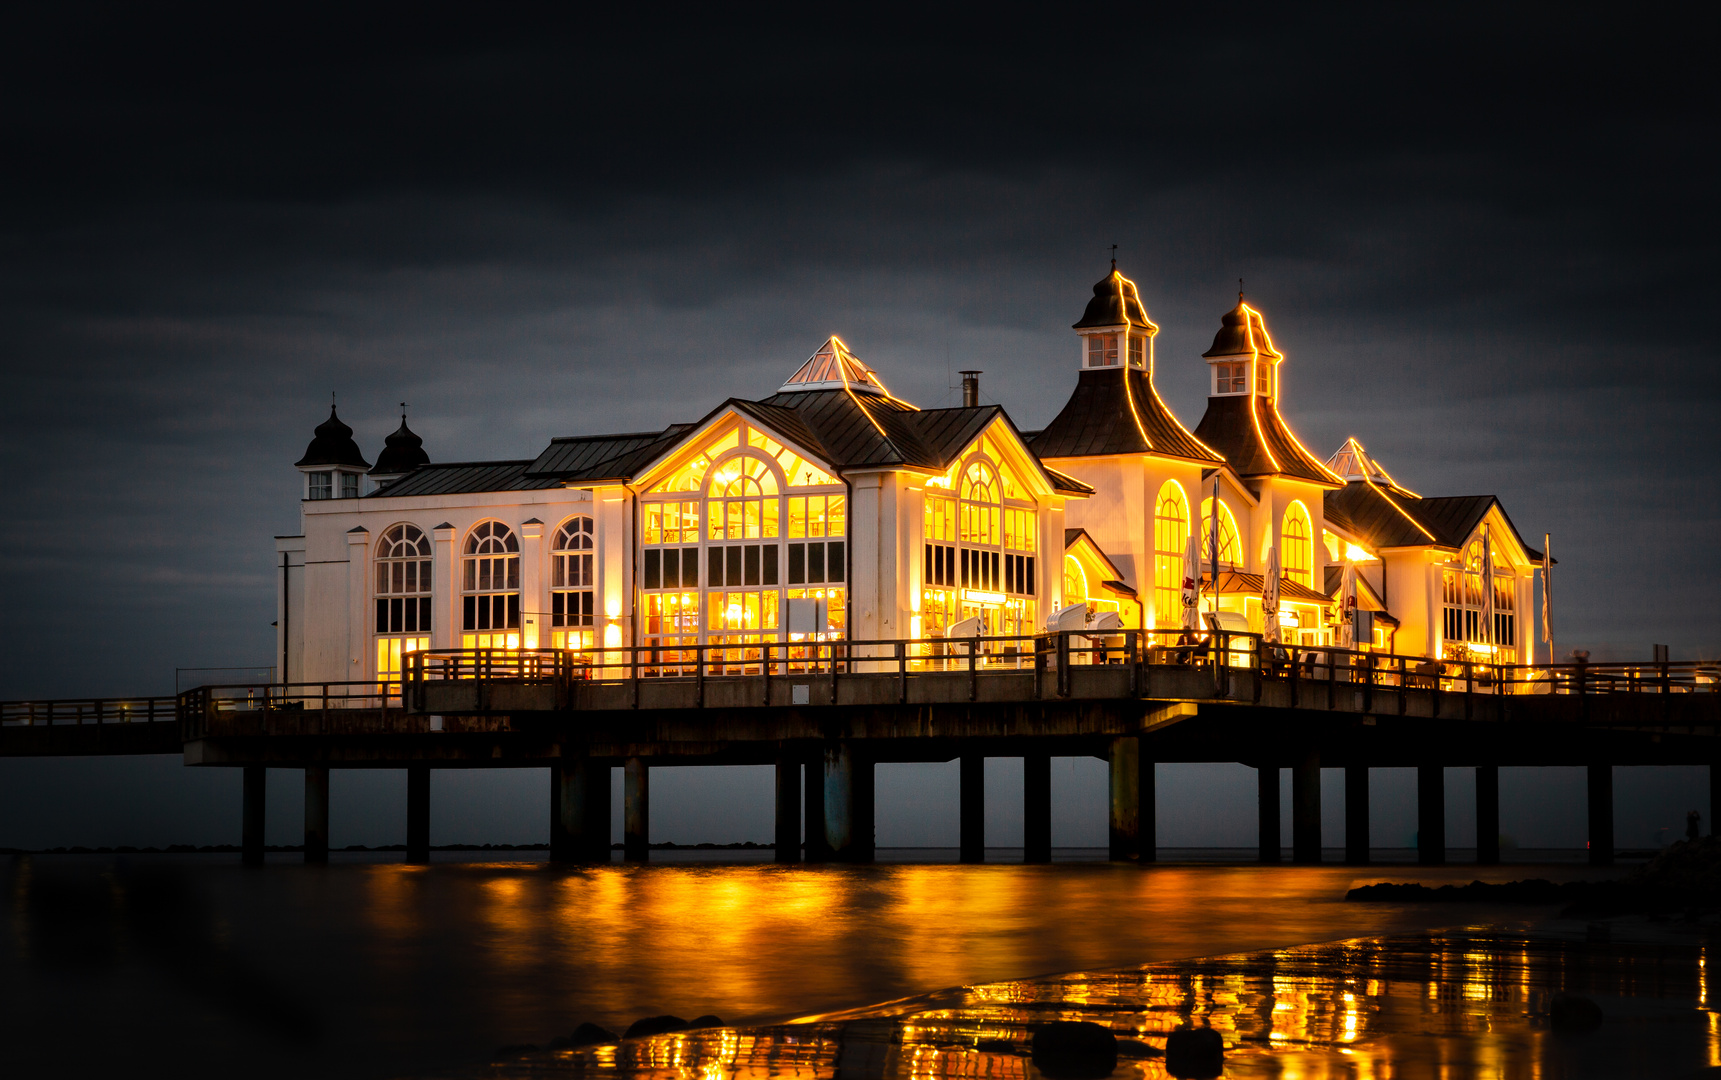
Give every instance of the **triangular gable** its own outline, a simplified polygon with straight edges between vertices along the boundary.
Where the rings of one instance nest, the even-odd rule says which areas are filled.
[[[636,470],[634,481],[638,486],[648,489],[670,475],[721,435],[729,425],[744,423],[765,433],[785,450],[815,465],[822,471],[834,477],[837,471],[818,445],[809,446],[810,435],[801,424],[801,431],[784,430],[797,425],[781,423],[787,410],[766,410],[754,403],[730,398]]]
[[[1126,577],[1084,529],[1065,528],[1065,556],[1074,559],[1081,568],[1087,591],[1087,599],[1104,599],[1107,593],[1112,597],[1134,601],[1138,599],[1137,590],[1128,584]],[[1068,604],[1074,601],[1067,597],[1063,601]]]
[[[928,481],[935,486],[954,487],[961,464],[984,440],[990,444],[992,454],[1030,485],[1036,503],[1050,496],[1085,497],[1093,491],[1086,485],[1080,485],[1086,490],[1070,490],[1071,478],[1057,479],[1028,447],[1019,430],[999,406],[987,406],[984,411],[991,412],[991,419],[975,432],[965,426],[960,433],[968,435],[965,441],[957,442],[955,436],[947,436],[931,448],[945,468],[943,474]],[[935,410],[931,412],[982,411],[981,410]],[[927,417],[928,413],[916,413],[915,418]]]

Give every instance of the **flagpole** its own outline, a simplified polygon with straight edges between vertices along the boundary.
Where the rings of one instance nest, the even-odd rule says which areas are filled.
[[[1210,522],[1210,552],[1212,587],[1213,614],[1218,614],[1219,589],[1218,578],[1218,528],[1220,509],[1220,478],[1216,471],[1213,493],[1214,506]]]
[[[1550,668],[1557,662],[1552,632],[1551,613],[1551,534],[1545,534],[1544,541],[1542,618],[1544,637],[1548,643]]]

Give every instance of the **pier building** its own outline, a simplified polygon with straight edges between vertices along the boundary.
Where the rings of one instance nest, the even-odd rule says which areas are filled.
[[[1447,660],[1533,660],[1533,582],[1544,555],[1525,543],[1496,497],[1424,498],[1398,484],[1354,437],[1324,461],[1300,440],[1283,414],[1286,356],[1275,346],[1262,312],[1239,296],[1201,360],[1210,370],[1207,410],[1193,431],[1178,419],[1154,388],[1156,326],[1132,282],[1113,266],[1074,325],[1073,392],[1044,430],[1022,433],[1003,407],[978,404],[977,373],[967,375],[963,406],[924,410],[898,397],[838,336],[827,339],[769,397],[727,399],[702,416],[654,431],[557,437],[530,459],[434,463],[404,417],[372,467],[333,408],[296,466],[304,476],[300,535],[277,538],[280,670],[287,679],[398,682],[406,653],[453,648],[735,647],[743,657],[772,642],[1024,635],[1091,625],[1169,630],[1221,613],[1229,628],[1265,632],[1268,567],[1278,566],[1276,637],[1290,648],[1342,645]],[[1343,616],[1348,566],[1356,611]],[[1191,591],[1199,595],[1199,620],[1184,611]],[[1188,589],[1192,546],[1201,571]]]

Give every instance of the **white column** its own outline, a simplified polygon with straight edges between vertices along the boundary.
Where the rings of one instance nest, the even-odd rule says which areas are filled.
[[[368,552],[369,532],[361,527],[356,527],[347,533],[348,550],[347,605],[349,614],[348,627],[348,644],[349,670],[344,679],[351,681],[363,681],[374,677],[374,660],[368,647],[369,637],[366,631],[369,624],[367,608],[371,599],[368,583]]]
[[[632,615],[630,602],[632,550],[632,538],[629,526],[630,508],[624,489],[617,487],[595,491],[593,505],[599,570],[596,576],[599,583],[596,602],[599,643],[605,645],[623,645],[632,643]]]
[[[549,630],[545,613],[548,609],[547,595],[543,587],[543,547],[544,523],[535,517],[522,522],[520,527],[521,543],[521,571],[522,645],[527,648],[549,647]]]
[[[445,522],[432,530],[434,538],[433,571],[433,611],[431,643],[433,649],[453,649],[459,644],[459,622],[461,611],[458,555],[455,549],[455,528]]]

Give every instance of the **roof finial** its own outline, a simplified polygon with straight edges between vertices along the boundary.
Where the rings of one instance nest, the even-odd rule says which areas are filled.
[[[1244,293],[1243,289],[1244,285],[1244,279],[1240,277],[1238,280],[1239,282],[1239,301],[1241,304],[1244,300]]]
[[[1118,247],[1118,245],[1114,243],[1111,247],[1111,268],[1114,273],[1117,268],[1116,254]]]
[[[406,409],[407,411],[407,403],[403,401],[404,402],[399,403],[402,410],[402,421],[405,422],[407,418]]]

